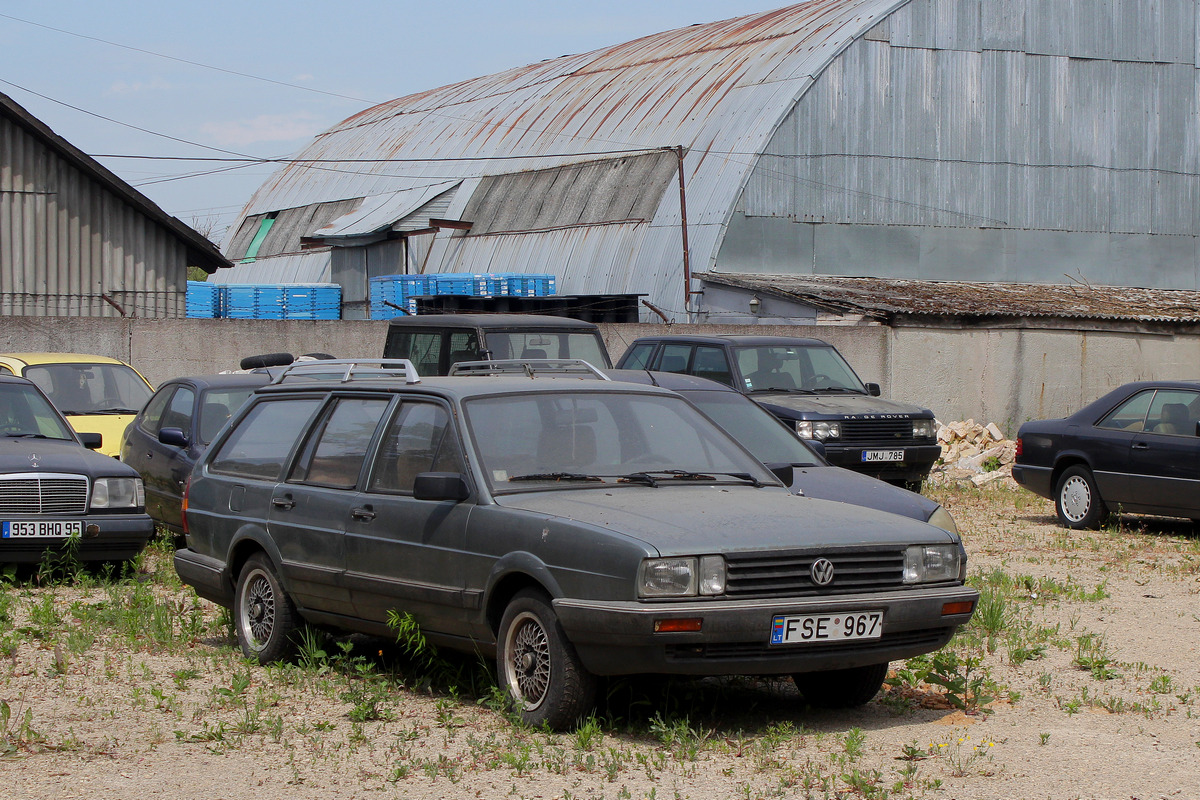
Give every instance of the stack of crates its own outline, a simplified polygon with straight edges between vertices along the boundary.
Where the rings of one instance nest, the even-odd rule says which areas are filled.
[[[230,284],[220,287],[223,297],[223,316],[234,319],[341,319],[341,287],[335,284],[239,285]]]
[[[548,274],[499,273],[435,273],[424,275],[390,275],[370,279],[370,306],[372,319],[385,319],[417,313],[416,297],[453,295],[486,297],[507,296],[542,296],[555,294],[556,277]]]
[[[187,318],[215,318],[223,316],[223,293],[220,286],[200,281],[190,281],[186,282],[186,292],[185,297]]]
[[[284,319],[300,319],[331,320],[340,318],[342,289],[337,284],[299,284],[283,286]]]
[[[548,274],[529,274],[511,273],[507,275],[508,294],[515,296],[547,296],[556,294],[556,280],[554,275]]]
[[[384,319],[416,313],[416,303],[414,298],[434,294],[432,275],[388,275],[370,279],[370,315],[372,319]],[[404,311],[395,307],[400,306]]]

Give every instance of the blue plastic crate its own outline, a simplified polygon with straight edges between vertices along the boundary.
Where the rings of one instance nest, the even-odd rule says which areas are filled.
[[[556,294],[556,279],[554,275],[548,274],[513,274],[508,278],[509,294],[517,296],[544,296]]]
[[[190,318],[215,318],[221,316],[222,308],[221,299],[222,295],[219,286],[199,281],[187,281],[185,294],[186,316]]]
[[[469,274],[455,273],[445,273],[432,276],[434,280],[431,294],[438,295],[465,295],[469,296],[475,294],[474,276]]]
[[[473,294],[480,296],[505,296],[509,294],[509,274],[501,273],[472,274]]]

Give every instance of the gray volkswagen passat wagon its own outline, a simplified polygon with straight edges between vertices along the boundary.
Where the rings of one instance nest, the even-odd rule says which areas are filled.
[[[231,608],[242,652],[264,663],[286,657],[300,620],[350,631],[389,636],[388,612],[410,613],[430,640],[440,645],[495,654],[499,681],[526,722],[560,728],[572,726],[594,703],[595,676],[639,673],[789,675],[813,705],[858,705],[875,696],[890,662],[941,648],[970,616],[979,595],[964,585],[965,553],[957,535],[905,517],[793,495],[758,461],[681,397],[661,388],[600,380],[450,377],[420,379],[408,362],[325,362],[293,367],[252,397],[197,463],[185,499],[186,548],[176,552],[176,571],[204,597]]]

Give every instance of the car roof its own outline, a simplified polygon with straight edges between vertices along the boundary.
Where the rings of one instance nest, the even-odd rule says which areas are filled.
[[[419,315],[393,318],[390,322],[391,327],[471,327],[505,329],[510,328],[577,328],[582,330],[595,331],[599,328],[593,323],[571,318],[544,315],[502,314],[423,314]]]
[[[464,376],[432,376],[420,378],[419,382],[407,383],[402,378],[363,376],[350,381],[335,379],[300,379],[268,384],[257,389],[259,394],[340,390],[349,391],[401,391],[438,395],[459,400],[485,396],[521,393],[556,394],[587,392],[655,394],[673,397],[673,392],[665,388],[621,381],[608,381],[576,376],[551,376],[468,375]]]
[[[738,346],[771,345],[780,345],[830,347],[829,343],[819,339],[807,337],[737,334],[719,334],[709,335],[687,334],[669,334],[637,338],[630,346],[645,342],[726,344]]]
[[[177,377],[163,382],[160,386],[160,390],[167,385],[189,384],[201,390],[246,387],[252,388],[266,384],[272,379],[272,375],[266,372],[246,372],[242,373],[223,373],[207,375]]]
[[[623,381],[656,386],[674,391],[702,391],[725,392],[742,396],[739,392],[727,385],[711,380],[681,373],[627,369],[603,370],[614,381]]]
[[[71,363],[126,364],[118,359],[103,356],[75,353],[26,352],[24,353],[8,353],[0,354],[0,359],[4,359],[21,362],[26,365]]]

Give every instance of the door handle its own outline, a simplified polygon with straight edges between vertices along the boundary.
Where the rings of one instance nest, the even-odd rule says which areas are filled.
[[[1132,445],[1132,449],[1137,450],[1149,450],[1150,448],[1148,444],[1144,442],[1136,442]]]
[[[271,501],[272,505],[278,508],[286,510],[293,508],[295,505],[295,501],[289,496],[285,497],[273,497]]]
[[[373,520],[376,516],[376,513],[369,507],[361,507],[353,508],[351,512],[353,518],[358,520],[367,521]]]

